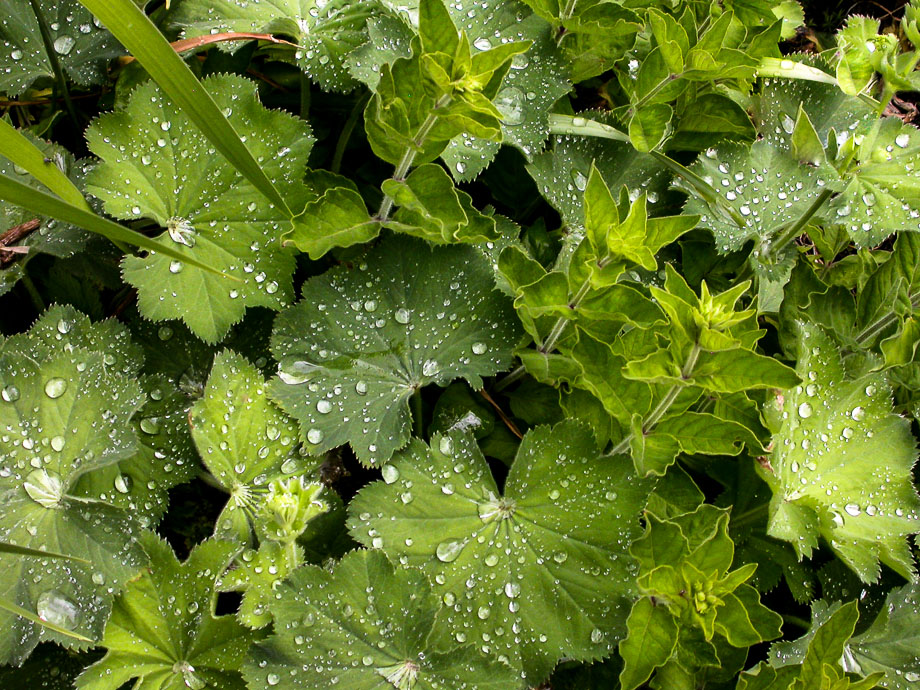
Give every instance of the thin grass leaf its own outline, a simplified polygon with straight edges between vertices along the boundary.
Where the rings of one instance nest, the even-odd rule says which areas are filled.
[[[0,152],[15,165],[23,168],[63,200],[86,211],[92,211],[81,192],[57,165],[45,162],[45,154],[18,130],[4,120],[0,118]]]
[[[92,643],[93,640],[89,638],[52,623],[44,620],[35,614],[21,607],[0,597],[0,608],[8,611],[39,625],[82,642]]]
[[[88,560],[69,555],[48,551],[44,551],[21,546],[0,540],[0,553],[8,553],[34,557],[61,559],[70,560],[87,564],[92,564]]]
[[[39,215],[47,216],[82,228],[116,242],[124,242],[149,251],[159,252],[164,255],[175,258],[191,265],[219,274],[232,280],[238,279],[203,263],[186,256],[165,244],[128,229],[101,216],[4,176],[0,176],[0,199],[27,209]]]

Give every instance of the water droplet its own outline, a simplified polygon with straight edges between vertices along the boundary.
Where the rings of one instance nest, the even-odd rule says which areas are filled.
[[[857,406],[852,410],[851,414],[851,418],[855,421],[861,421],[865,416],[865,411],[863,407]]]
[[[40,619],[72,631],[80,621],[81,613],[77,605],[62,593],[56,590],[52,590],[42,593],[38,598],[36,604],[36,611]]]
[[[850,503],[845,505],[844,510],[851,516],[855,517],[861,515],[861,508],[856,504]]]
[[[515,582],[509,582],[505,584],[504,591],[506,596],[512,599],[516,598],[520,595],[521,589],[519,584]]]
[[[63,56],[68,55],[72,50],[75,44],[75,40],[73,37],[66,35],[61,35],[54,40],[53,45],[55,52]]]
[[[114,486],[119,493],[126,494],[130,492],[134,481],[128,475],[120,474],[115,477]]]
[[[366,382],[362,381],[358,381],[355,385],[355,391],[360,395],[365,395],[368,390],[368,386]]]
[[[64,485],[59,475],[55,472],[50,472],[44,468],[30,471],[22,485],[31,499],[44,508],[59,508],[64,497]]]
[[[491,609],[486,606],[480,606],[477,612],[477,616],[482,620],[488,619],[491,613]]]
[[[5,386],[0,393],[0,397],[3,401],[8,402],[14,402],[19,399],[20,395],[20,391],[17,387],[13,385]]]
[[[66,392],[68,384],[65,379],[58,377],[54,377],[47,381],[44,388],[46,395],[50,398],[55,399],[61,397]]]
[[[401,324],[408,324],[410,320],[411,316],[410,311],[404,308],[401,308],[396,310],[394,317],[397,322]]]
[[[277,685],[280,681],[280,676],[275,673],[269,673],[266,678],[266,681],[269,686],[273,686]]]
[[[802,402],[798,407],[798,413],[800,417],[804,419],[810,417],[813,412],[811,405],[806,402]]]
[[[168,326],[162,326],[158,331],[158,336],[160,340],[165,341],[171,339],[174,333],[172,328]]]
[[[457,558],[465,546],[465,542],[457,541],[447,541],[445,542],[441,542],[436,548],[436,555],[439,560],[443,562],[452,562]]]
[[[519,125],[525,120],[524,107],[525,98],[523,92],[518,88],[508,86],[498,93],[493,102],[496,107],[502,115],[502,120],[505,125],[512,126]]]
[[[161,429],[160,422],[160,418],[156,417],[151,417],[147,418],[143,418],[140,423],[140,429],[145,433],[151,435],[155,435],[159,433]]]
[[[592,630],[590,636],[591,642],[596,643],[594,644],[601,643],[604,639],[604,635],[602,631],[596,628]]]
[[[320,429],[312,428],[308,430],[306,437],[309,443],[317,445],[323,441],[324,434]]]
[[[492,48],[492,45],[488,38],[480,37],[473,42],[473,46],[478,50],[482,51],[486,51]]]
[[[21,50],[17,49],[11,52],[10,56],[12,60],[17,61],[21,60],[23,56],[23,52]]]
[[[895,142],[898,147],[904,148],[908,145],[910,141],[910,136],[906,133],[901,133],[895,138]]]
[[[442,436],[439,442],[439,449],[442,454],[449,456],[453,456],[453,447],[452,440],[446,436]]]
[[[332,409],[332,405],[330,401],[325,399],[321,399],[316,403],[316,407],[317,411],[321,414],[326,414],[330,413]]]
[[[183,268],[183,263],[179,261],[175,260],[170,263],[169,267],[169,271],[174,274],[177,274],[181,272]]]
[[[399,470],[394,465],[388,464],[381,467],[382,478],[386,484],[391,484],[397,481],[400,475]]]
[[[59,435],[52,438],[50,442],[51,446],[54,451],[59,452],[64,448],[65,444],[65,438]]]

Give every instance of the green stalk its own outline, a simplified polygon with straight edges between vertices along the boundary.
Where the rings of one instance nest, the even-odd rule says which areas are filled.
[[[70,96],[68,85],[55,49],[53,40],[46,20],[36,0],[29,0],[38,24],[44,47],[55,77],[55,88],[59,89],[67,111],[73,122],[75,127],[80,128],[80,121]]]
[[[232,276],[188,256],[171,247],[168,243],[156,240],[134,231],[84,208],[32,187],[6,176],[0,175],[0,199],[22,207],[38,215],[49,217],[74,225],[93,233],[98,234],[114,242],[123,242],[150,251],[157,252],[188,264],[223,276],[239,283],[239,278]]]
[[[92,643],[94,640],[57,625],[44,620],[39,617],[35,614],[19,606],[3,597],[0,597],[0,608],[19,616],[31,622],[81,642]]]
[[[860,346],[864,346],[871,342],[882,332],[896,322],[898,316],[894,311],[889,311],[867,326],[860,332],[856,335],[856,341]],[[910,302],[912,309],[916,309],[920,308],[920,291],[910,295]]]
[[[811,219],[833,194],[832,190],[826,188],[821,193],[807,210],[803,213],[801,217],[780,234],[772,243],[766,258],[768,262],[772,259],[790,243],[802,234],[804,228]]]
[[[564,317],[559,317],[551,329],[545,341],[537,349],[539,353],[546,354],[552,352],[571,320]],[[494,391],[500,392],[525,375],[526,371],[523,365],[520,365],[496,384]],[[570,301],[568,306],[573,311],[578,308],[590,289],[590,278],[586,278]],[[611,260],[609,254],[597,262],[599,268],[604,268]]]
[[[424,433],[424,422],[423,417],[424,407],[420,388],[417,388],[413,394],[411,400],[412,404],[413,430],[416,437],[422,438]]]
[[[438,119],[439,115],[437,111],[448,104],[451,99],[451,95],[443,95],[436,103],[417,131],[411,146],[407,147],[402,157],[395,168],[392,178],[399,181],[404,180],[418,153]],[[389,195],[385,195],[377,213],[374,218],[381,223],[387,220],[394,205],[394,200]]]
[[[330,169],[333,173],[339,173],[346,148],[356,125],[368,102],[371,96],[369,91],[357,101],[348,118],[337,141],[335,150]]]
[[[643,434],[649,433],[665,415],[680,393],[684,386],[676,384],[671,387],[644,421],[641,428]],[[702,348],[697,340],[693,345],[685,363],[681,370],[681,379],[689,379],[696,365]],[[631,432],[609,452],[604,455],[608,457],[625,453],[629,448],[633,436]]]

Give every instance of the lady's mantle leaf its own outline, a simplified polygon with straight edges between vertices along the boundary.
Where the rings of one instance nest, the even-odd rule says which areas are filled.
[[[152,533],[145,533],[140,540],[150,557],[150,566],[139,579],[132,581],[116,602],[101,643],[109,651],[102,660],[88,668],[76,681],[76,687],[82,690],[108,690],[119,687],[133,678],[139,679],[135,687],[175,690],[214,688],[225,690],[243,690],[246,686],[239,672],[246,652],[252,643],[262,638],[260,633],[248,630],[230,616],[215,617],[214,582],[237,548],[228,542],[208,541],[196,547],[185,563],[179,563],[170,546]]]
[[[422,242],[401,237],[382,243],[352,267],[340,266],[305,283],[302,302],[278,315],[271,350],[280,363],[279,378],[272,381],[271,394],[281,407],[299,421],[307,449],[316,454],[349,442],[361,462],[368,464],[383,463],[409,440],[411,419],[407,402],[415,391],[431,382],[443,385],[463,376],[475,389],[482,386],[481,378],[505,369],[511,361],[511,349],[521,334],[509,299],[493,290],[494,280],[491,268],[472,247],[450,246],[432,250]]]
[[[39,0],[38,5],[48,24],[56,56],[67,76],[83,86],[105,81],[105,63],[122,50],[114,39],[77,0]],[[45,49],[39,25],[29,0],[4,0],[0,12],[0,92],[16,97],[40,78],[54,79],[54,75],[50,61]]]
[[[221,32],[269,32],[292,37],[299,47],[291,56],[287,46],[281,56],[291,59],[324,89],[339,91],[348,90],[357,85],[343,61],[350,53],[368,40],[366,25],[368,19],[382,14],[384,10],[373,0],[354,2],[347,0],[333,0],[326,2],[315,0],[263,0],[259,2],[243,2],[239,0],[185,0],[179,5],[173,21],[183,28],[183,36],[190,38]]]
[[[431,449],[417,439],[382,470],[384,479],[363,490],[350,504],[350,529],[357,540],[428,572],[436,584],[435,588],[449,608],[451,630],[456,640],[473,642],[498,654],[534,685],[547,676],[561,657],[588,660],[607,656],[625,631],[626,614],[634,596],[635,563],[628,553],[629,542],[640,534],[638,519],[653,483],[635,478],[631,464],[600,459],[590,432],[575,422],[565,422],[554,427],[539,426],[525,435],[501,495],[473,436],[457,431],[433,437]]]
[[[276,634],[263,644],[255,647],[252,660],[243,670],[251,690],[291,690],[295,688],[322,690],[333,687],[345,687],[355,690],[506,690],[520,685],[512,668],[484,657],[472,643],[461,647],[448,637],[438,600],[424,574],[417,570],[396,568],[380,553],[358,550],[347,554],[332,572],[311,565],[300,569],[280,588],[271,605]]]
[[[151,218],[168,231],[164,235],[186,254],[240,279],[236,281],[161,256],[127,257],[123,266],[126,280],[139,288],[139,306],[145,317],[155,320],[181,318],[195,334],[211,343],[222,338],[232,324],[242,319],[246,307],[259,305],[279,309],[291,299],[294,259],[278,242],[287,216],[260,198],[259,193],[214,149],[187,118],[151,82],[135,88],[125,110],[101,116],[87,131],[88,145],[103,161],[88,177],[88,190],[104,201],[106,211],[121,219]],[[255,84],[236,76],[216,76],[202,82],[278,188],[296,198],[313,139],[306,124],[286,114],[267,110],[258,102]]]
[[[230,493],[230,500],[217,522],[217,533],[247,542],[251,535],[251,522],[258,509],[261,497],[267,494],[270,481],[286,475],[301,474],[316,467],[317,462],[301,457],[296,424],[267,399],[264,380],[257,369],[241,356],[225,351],[217,355],[202,399],[193,406],[190,416],[193,438],[206,467]]]
[[[96,640],[101,635],[113,595],[144,559],[132,535],[136,528],[126,512],[105,503],[74,496],[74,486],[80,477],[134,455],[138,444],[130,420],[143,401],[143,393],[134,378],[140,365],[124,328],[110,321],[94,325],[71,308],[55,308],[46,313],[29,333],[10,337],[0,345],[0,540],[22,546],[77,556],[91,563],[55,561],[0,553],[0,596],[49,621]],[[0,660],[20,663],[42,637],[70,646],[75,641],[36,626],[4,611],[0,613]]]
[[[885,672],[883,685],[890,690],[917,690],[920,686],[920,586],[913,582],[890,592],[880,613],[868,630],[851,640],[844,653],[844,659],[853,659],[863,675],[875,672]]]
[[[907,578],[914,577],[914,565],[904,536],[920,530],[920,502],[910,477],[916,457],[915,443],[906,420],[892,413],[890,388],[883,374],[874,373],[846,381],[838,347],[819,326],[800,324],[798,372],[805,383],[778,398],[775,410],[781,415],[773,440],[775,449],[759,472],[772,489],[768,534],[792,542],[800,558],[810,554],[822,535],[837,555],[867,583],[878,577],[880,560]]]

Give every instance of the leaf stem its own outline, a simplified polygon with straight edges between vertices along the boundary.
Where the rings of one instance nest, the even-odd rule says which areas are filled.
[[[767,515],[769,507],[769,503],[762,503],[742,512],[737,515],[732,514],[730,520],[731,529],[736,530],[741,526],[745,526],[751,522],[755,522],[760,518]]]
[[[46,308],[46,304],[28,274],[23,270],[19,279],[29,295],[31,300],[39,313],[43,313]]]
[[[421,392],[421,388],[417,388],[413,394],[411,400],[412,404],[413,426],[414,435],[419,438],[423,438],[424,432],[424,424],[423,417],[424,407]]]
[[[555,347],[571,320],[565,317],[559,317],[550,330],[545,341],[536,349],[543,354],[549,354]],[[494,390],[500,392],[525,375],[526,371],[523,365],[520,365],[495,385]],[[578,308],[590,289],[590,278],[586,278],[575,294],[569,302],[568,307],[573,311]],[[608,265],[612,259],[609,254],[596,262],[597,266],[601,269]]]
[[[872,342],[874,338],[895,322],[899,316],[893,311],[889,311],[881,316],[857,334],[856,341],[860,346],[864,346]],[[920,292],[916,292],[910,295],[910,304],[913,309],[920,308]]]
[[[772,242],[767,255],[768,262],[772,259],[790,243],[802,234],[803,229],[812,218],[834,193],[831,189],[824,189],[807,210],[791,225],[785,230]]]
[[[416,157],[431,130],[436,123],[439,116],[437,111],[447,105],[451,99],[450,94],[442,95],[418,129],[412,143],[405,151],[394,171],[392,178],[400,181],[404,180]],[[394,200],[389,195],[385,195],[375,218],[380,222],[386,221],[394,205]]]
[[[788,614],[781,614],[784,625],[787,624],[794,626],[803,630],[809,630],[811,627],[811,623],[803,618]]]
[[[37,0],[29,0],[38,24],[45,50],[55,77],[55,86],[59,89],[67,111],[76,128],[80,129],[80,120],[71,99],[65,76],[62,69],[46,19],[39,6]]]
[[[359,118],[371,96],[369,91],[357,101],[348,118],[344,125],[336,144],[334,155],[331,163],[330,170],[334,173],[339,173],[346,148]]]
[[[641,429],[643,434],[648,434],[664,416],[676,399],[684,386],[675,383],[667,392],[644,421]],[[693,345],[681,370],[681,379],[689,379],[696,365],[702,349],[700,344],[697,340]],[[605,457],[621,454],[628,450],[633,434],[629,433],[610,452],[606,453]]]

